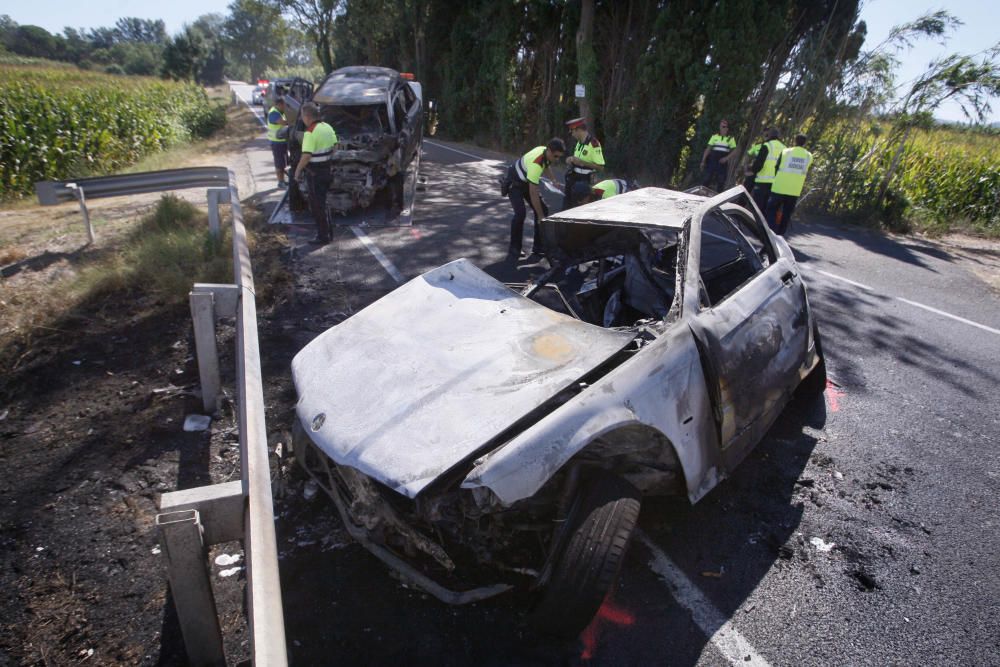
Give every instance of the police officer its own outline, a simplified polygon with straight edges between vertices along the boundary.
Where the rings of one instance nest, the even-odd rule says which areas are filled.
[[[800,134],[795,137],[796,146],[783,150],[777,163],[776,175],[772,184],[766,212],[766,218],[769,225],[776,234],[784,236],[789,226],[792,214],[803,188],[806,176],[813,160],[812,154],[804,147],[807,136]]]
[[[507,195],[514,212],[511,222],[511,234],[508,256],[515,257],[521,254],[524,221],[526,216],[525,201],[530,205],[534,214],[534,229],[532,255],[544,255],[544,248],[539,236],[540,222],[548,214],[548,210],[541,196],[539,184],[543,171],[553,181],[552,164],[562,158],[566,151],[565,144],[561,138],[553,138],[545,145],[531,149],[511,165],[509,178],[510,186]]]
[[[288,125],[285,115],[285,99],[280,95],[269,110],[267,116],[267,137],[270,143],[279,188],[286,188],[285,173],[287,166],[287,137],[279,136],[279,132]]]
[[[720,192],[725,188],[729,160],[733,154],[732,152],[736,147],[736,141],[729,133],[728,121],[724,119],[720,121],[719,132],[711,137],[701,159],[701,168],[705,173],[702,185]]]
[[[634,182],[629,182],[623,179],[608,179],[595,184],[592,188],[587,203],[602,199],[605,199],[637,189],[638,185]]]
[[[567,209],[581,203],[581,199],[587,197],[592,179],[592,175],[605,165],[603,150],[600,143],[588,130],[585,118],[580,117],[566,122],[576,142],[574,154],[566,158],[567,167],[565,181],[563,209]]]
[[[765,131],[765,141],[761,146],[760,150],[751,168],[755,178],[753,197],[754,201],[762,213],[766,210],[771,188],[776,172],[777,161],[785,147],[783,143],[778,140],[779,133],[777,128],[771,127]]]
[[[306,180],[308,189],[310,209],[317,228],[317,236],[309,242],[315,245],[325,245],[331,241],[331,229],[326,202],[326,197],[332,178],[330,163],[338,140],[334,129],[328,124],[320,120],[319,107],[314,103],[303,104],[300,112],[306,129],[302,144],[302,155],[295,171],[296,181]]]

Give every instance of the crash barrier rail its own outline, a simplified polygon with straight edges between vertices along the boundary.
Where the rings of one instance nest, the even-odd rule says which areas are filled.
[[[246,593],[253,665],[287,666],[284,624],[277,556],[253,278],[246,233],[234,174],[224,167],[202,167],[35,184],[40,204],[47,205],[78,199],[86,220],[85,200],[185,188],[207,187],[211,233],[219,235],[218,203],[230,203],[232,218],[234,285],[195,284],[190,297],[203,402],[207,414],[215,412],[220,386],[215,324],[219,318],[235,318],[238,414],[242,480],[162,494],[156,522],[163,551],[166,557],[169,582],[189,660],[194,665],[225,664],[222,636],[210,580],[207,549],[210,545],[242,539],[246,556],[247,578]]]

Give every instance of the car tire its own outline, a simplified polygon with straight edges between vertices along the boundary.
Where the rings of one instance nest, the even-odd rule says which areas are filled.
[[[559,556],[548,584],[531,615],[530,624],[539,633],[569,640],[577,637],[590,622],[616,581],[639,515],[641,495],[637,489],[619,476],[602,471],[590,477],[569,519],[572,526],[567,545]]]
[[[819,362],[813,369],[806,378],[801,381],[796,391],[797,396],[808,399],[817,397],[822,395],[826,388],[827,382],[827,376],[825,362],[825,358],[822,349],[821,339],[818,327],[814,322],[813,329],[813,333],[815,344],[817,354],[819,358]]]

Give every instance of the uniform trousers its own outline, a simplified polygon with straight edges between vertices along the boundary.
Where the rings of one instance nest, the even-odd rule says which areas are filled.
[[[514,212],[511,220],[510,253],[519,253],[522,248],[523,229],[527,211],[527,207],[531,206],[530,202],[529,185],[515,178],[508,193],[508,197]],[[536,254],[543,254],[544,250],[540,235],[540,221],[535,213],[535,219],[532,251]],[[543,215],[548,216],[548,210],[543,199],[541,203]]]
[[[799,196],[771,193],[768,202],[766,213],[766,220],[773,231],[780,236],[784,236],[789,228],[791,217]]]
[[[332,181],[332,175],[328,163],[319,165],[306,167],[306,175],[309,191],[309,203],[312,216],[317,228],[317,238],[324,241],[330,241],[332,237],[328,209],[326,202],[327,193]]]

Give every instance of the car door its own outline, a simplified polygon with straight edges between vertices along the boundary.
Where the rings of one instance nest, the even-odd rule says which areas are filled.
[[[724,464],[731,469],[761,439],[782,409],[798,382],[808,343],[808,313],[804,288],[797,267],[790,258],[778,256],[770,242],[751,244],[728,215],[716,210],[703,217],[700,238],[700,259],[698,268],[702,290],[699,311],[690,321],[701,350],[708,385],[713,394]]]

